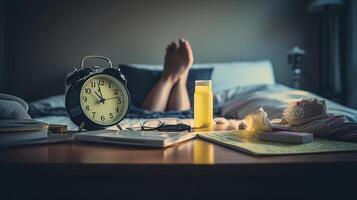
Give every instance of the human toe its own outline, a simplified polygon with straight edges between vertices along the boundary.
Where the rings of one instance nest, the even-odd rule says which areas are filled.
[[[167,46],[166,51],[169,52],[173,52],[177,50],[178,46],[176,42],[172,42]]]
[[[184,42],[180,43],[179,52],[180,50],[181,55],[187,58],[193,57],[192,56],[192,49],[188,41],[182,41]]]

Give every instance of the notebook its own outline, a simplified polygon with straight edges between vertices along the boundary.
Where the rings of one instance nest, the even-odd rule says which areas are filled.
[[[97,131],[92,131],[80,133],[74,135],[74,139],[77,141],[96,142],[102,143],[121,144],[142,146],[155,147],[167,147],[193,138],[197,135],[192,132],[169,132],[147,131],[137,131],[125,130],[121,131],[117,130],[99,130]]]
[[[6,146],[19,143],[43,139],[48,137],[48,124],[34,120],[30,119],[10,119],[6,120],[0,120],[0,146]]]
[[[353,151],[357,151],[357,143],[353,143],[337,141],[325,139],[318,138],[314,138],[313,142],[305,144],[293,144],[277,142],[272,142],[260,140],[258,137],[252,137],[248,138],[244,137],[239,137],[236,133],[230,132],[211,132],[209,133],[202,133],[198,134],[199,137],[221,145],[241,151],[245,152],[251,155],[257,156],[272,155],[283,155],[302,154],[321,153],[330,152]]]

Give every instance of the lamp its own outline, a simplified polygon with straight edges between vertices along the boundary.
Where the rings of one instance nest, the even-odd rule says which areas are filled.
[[[289,65],[291,65],[293,72],[293,86],[294,88],[299,89],[301,88],[301,83],[300,83],[302,76],[303,72],[300,64],[301,64],[303,58],[306,53],[305,50],[302,49],[297,46],[294,46],[288,53],[288,61]]]

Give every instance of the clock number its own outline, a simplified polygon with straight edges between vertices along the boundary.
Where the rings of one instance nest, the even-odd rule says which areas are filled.
[[[121,98],[118,98],[118,103],[121,104],[122,103]]]
[[[82,98],[85,103],[87,101],[87,97],[85,96],[82,97]]]
[[[85,91],[86,93],[90,94],[91,93],[91,89],[90,88],[86,88]]]
[[[99,85],[103,86],[104,84],[104,80],[99,80],[98,85]]]
[[[100,119],[103,121],[105,120],[105,116],[103,114]]]
[[[88,111],[90,110],[89,105],[85,105],[87,106],[85,108],[87,112]]]
[[[109,113],[110,119],[114,118],[113,117],[113,113]]]
[[[108,86],[109,84],[109,88],[111,88],[112,82],[109,82]]]
[[[116,107],[116,112],[119,112],[119,107]]]
[[[96,112],[92,112],[92,117],[95,118],[95,116]]]
[[[118,95],[118,89],[114,89],[114,94],[117,95]]]
[[[96,87],[96,82],[91,82],[91,87],[94,88]]]

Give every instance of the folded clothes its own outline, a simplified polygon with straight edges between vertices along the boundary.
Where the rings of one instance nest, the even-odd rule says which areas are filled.
[[[303,99],[303,100],[290,103],[286,108],[283,113],[283,118],[277,123],[287,126],[295,131],[313,133],[317,137],[341,140],[345,140],[357,142],[357,123],[348,121],[345,116],[338,115],[327,113],[327,109],[326,104],[324,100],[313,98],[308,99]]]
[[[332,114],[326,114],[317,116],[304,119],[306,120],[301,120],[300,122],[290,126],[291,129],[295,131],[313,133],[317,137],[333,139],[340,140],[352,141],[357,142],[357,123],[353,122],[349,122],[344,116],[339,116]]]

